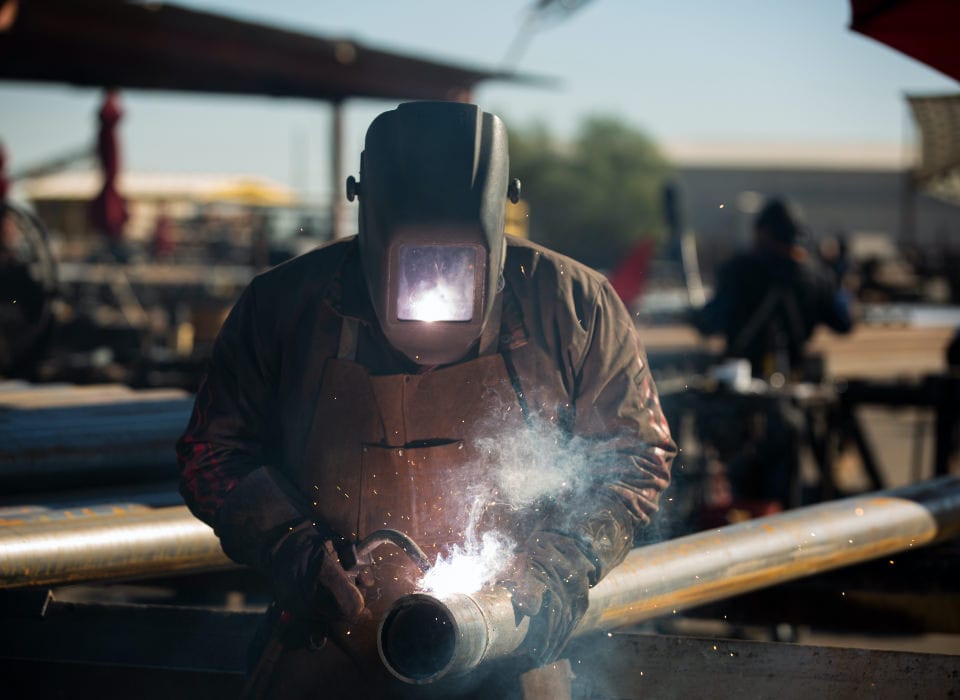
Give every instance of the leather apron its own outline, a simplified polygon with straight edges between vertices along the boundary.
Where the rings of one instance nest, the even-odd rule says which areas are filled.
[[[295,480],[305,493],[312,494],[318,518],[349,540],[358,542],[380,528],[397,529],[412,538],[434,562],[439,555],[447,555],[453,545],[462,545],[473,535],[467,530],[477,521],[478,509],[498,499],[489,460],[484,458],[477,440],[486,436],[515,435],[523,428],[524,417],[502,355],[496,354],[422,374],[370,375],[364,367],[346,359],[327,360],[303,467]],[[377,577],[388,583],[411,569],[405,555],[390,544],[378,555],[384,557]],[[376,608],[377,600],[368,599],[368,607]]]
[[[483,355],[473,360],[420,374],[371,375],[365,367],[349,359],[350,349],[341,341],[340,357],[326,360],[306,449],[298,472],[287,474],[312,501],[318,518],[348,541],[357,542],[378,529],[391,528],[410,536],[425,552],[431,562],[472,538],[471,526],[516,536],[520,525],[500,502],[489,457],[483,454],[482,439],[521,434],[529,408],[515,373],[509,370],[511,360],[501,353]],[[267,697],[317,697],[317,688],[335,698],[340,691],[353,697],[395,696],[416,689],[402,686],[385,672],[377,657],[375,634],[378,622],[397,598],[415,590],[420,574],[400,548],[387,544],[374,551],[376,584],[363,590],[373,622],[352,630],[348,644],[327,642],[319,651],[284,653],[277,666]],[[566,399],[551,389],[549,404],[559,405]],[[524,344],[511,354],[522,354],[531,348]],[[347,320],[343,333],[350,336]]]

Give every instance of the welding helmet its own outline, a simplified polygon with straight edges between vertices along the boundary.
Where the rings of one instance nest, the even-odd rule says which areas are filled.
[[[505,251],[504,228],[506,199],[518,196],[520,182],[509,183],[507,131],[499,118],[471,104],[448,102],[411,102],[378,116],[369,127],[361,157],[360,180],[347,178],[347,198],[359,197],[359,246],[363,271],[379,324],[389,343],[419,365],[449,364],[465,357],[483,333],[498,294]]]

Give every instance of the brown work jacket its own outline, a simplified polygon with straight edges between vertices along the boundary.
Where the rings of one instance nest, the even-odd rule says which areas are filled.
[[[193,417],[177,448],[182,470],[181,491],[197,517],[212,523],[226,493],[249,472],[267,463],[298,483],[313,431],[325,429],[315,423],[315,411],[326,364],[339,356],[343,318],[358,319],[361,336],[356,361],[374,376],[435,371],[415,366],[388,346],[377,325],[361,271],[355,237],[328,244],[259,275],[246,289],[221,330],[207,375],[198,391]],[[498,348],[517,382],[517,399],[528,415],[556,424],[562,431],[589,446],[592,486],[617,495],[636,525],[646,524],[657,508],[659,495],[668,484],[675,449],[633,320],[602,275],[575,261],[529,242],[508,236]],[[633,542],[617,543],[601,559],[600,577],[623,558]],[[304,493],[310,501],[338,498],[336,493]]]
[[[471,476],[489,488],[489,463],[516,457],[512,479],[498,483],[497,499],[510,503],[519,492],[560,475],[564,486],[550,500],[567,500],[563,520],[550,526],[590,540],[600,580],[633,546],[633,532],[652,518],[661,492],[668,484],[675,450],[633,321],[603,276],[574,261],[529,242],[509,237],[495,331],[485,353],[442,368],[419,367],[391,348],[378,328],[361,270],[356,239],[337,241],[259,275],[245,291],[222,328],[188,428],[178,444],[184,499],[197,516],[213,525],[226,494],[253,469],[271,464],[298,490],[301,502],[346,540],[356,541],[378,526],[398,529],[417,539],[432,559],[471,535],[461,528],[466,519],[451,506],[470,509]],[[576,469],[558,472],[546,460],[573,462]],[[488,468],[473,470],[485,455]],[[524,535],[514,527],[510,534],[519,540]],[[487,487],[474,498],[490,498]],[[603,514],[593,512],[596,503],[603,504]]]

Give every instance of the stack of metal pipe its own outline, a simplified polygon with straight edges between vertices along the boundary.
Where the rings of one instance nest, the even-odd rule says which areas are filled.
[[[135,390],[118,385],[79,386],[11,384],[0,384],[0,491],[6,495],[117,483],[136,483],[176,479],[175,441],[187,424],[192,406],[192,397],[180,390]]]

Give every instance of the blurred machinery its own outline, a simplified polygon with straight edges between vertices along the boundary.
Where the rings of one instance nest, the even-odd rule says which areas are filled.
[[[8,203],[0,197],[0,376],[15,376],[29,373],[50,338],[53,321],[53,300],[57,290],[57,278],[56,265],[49,246],[46,232],[41,222],[24,209]]]

